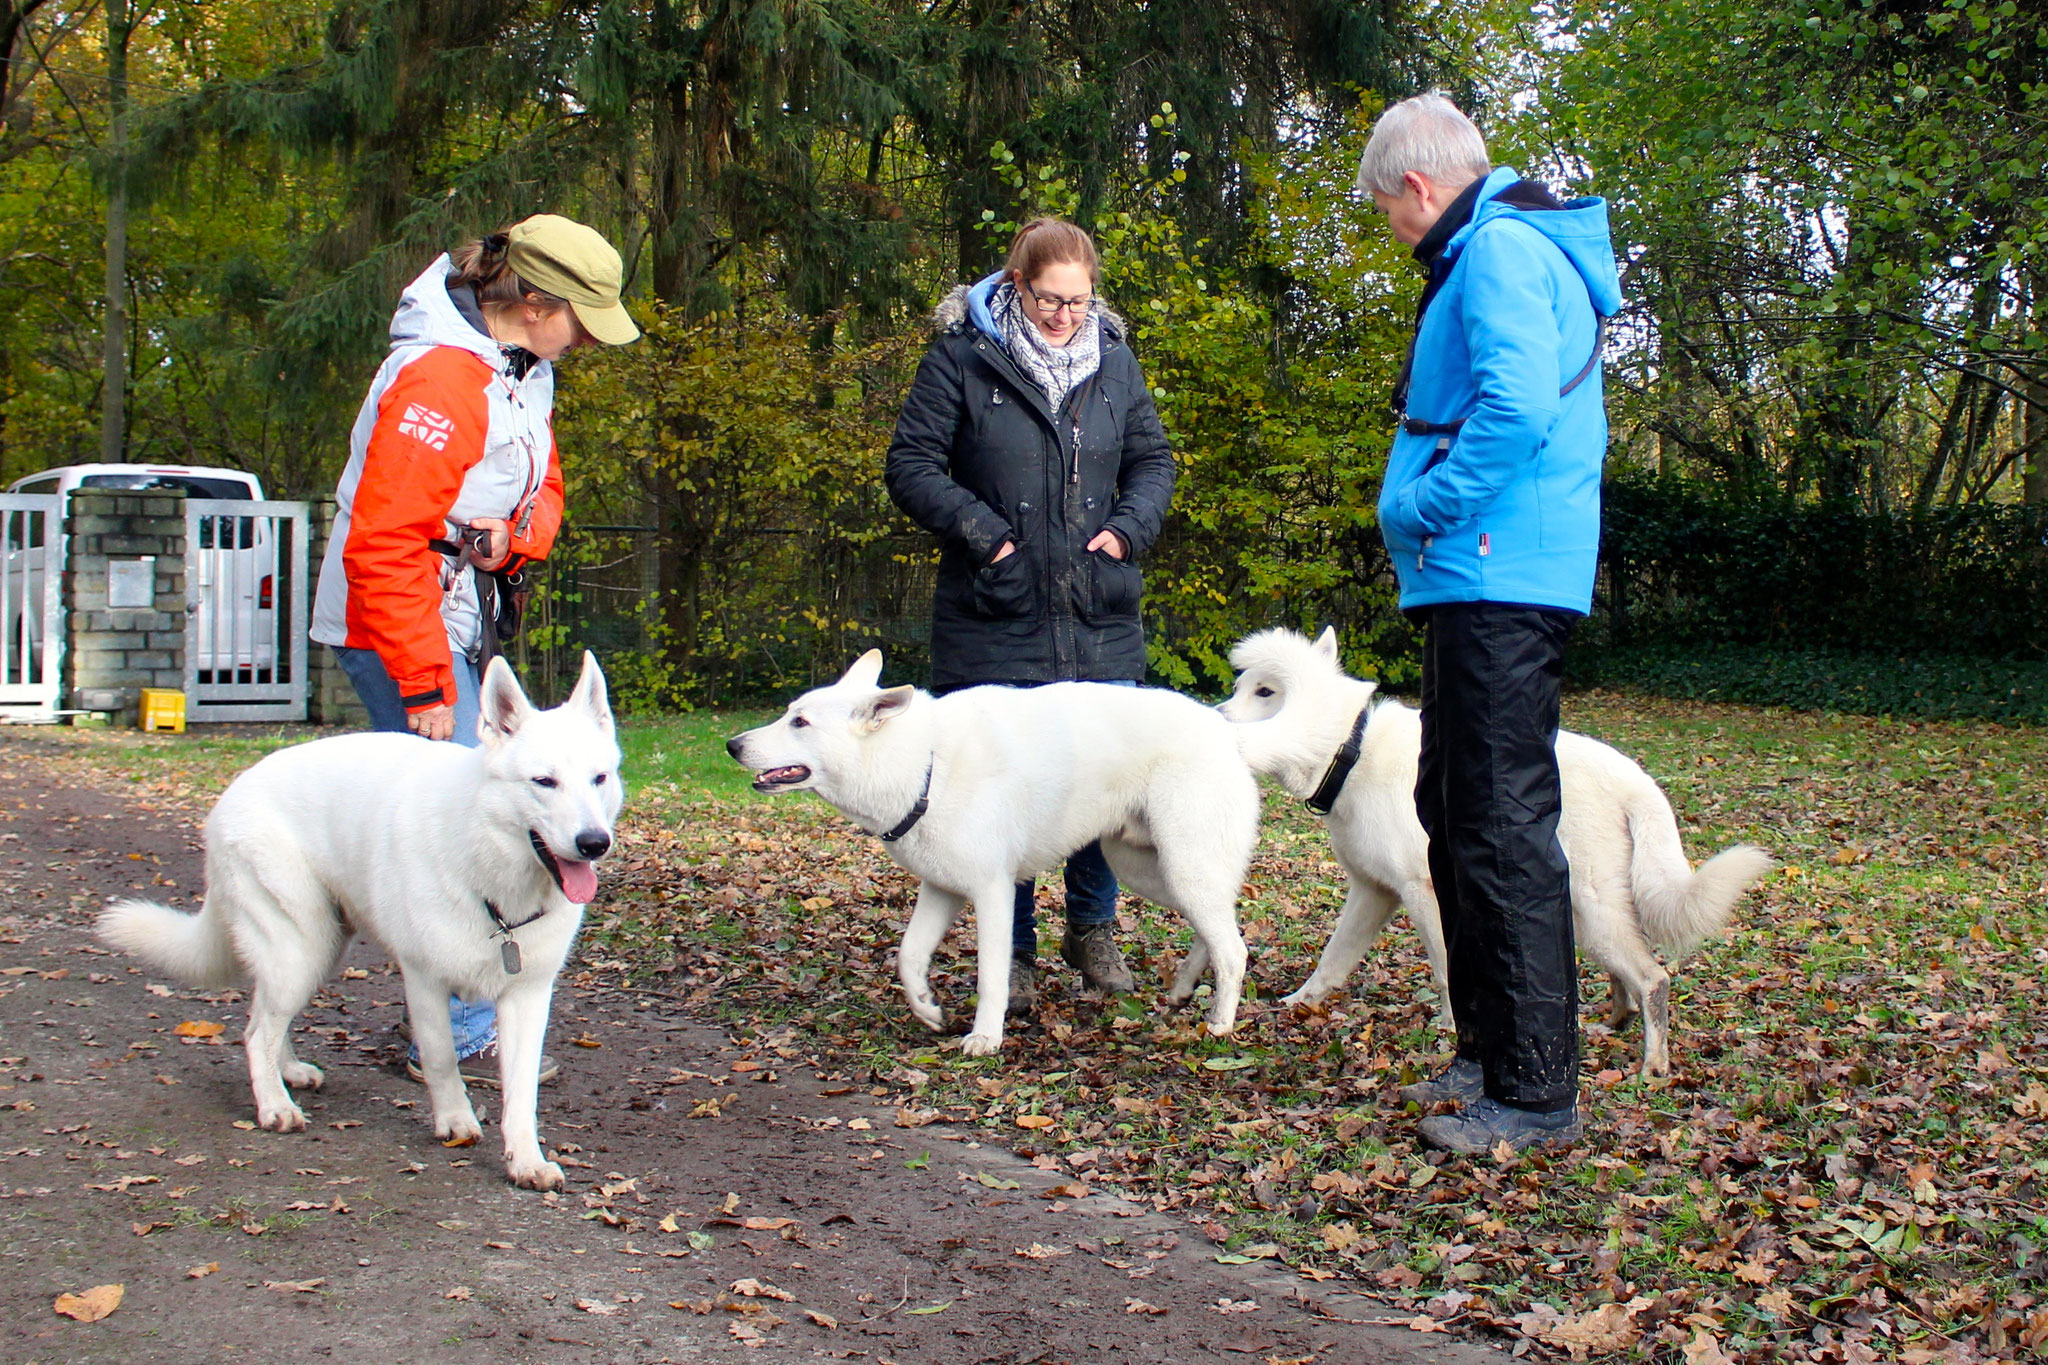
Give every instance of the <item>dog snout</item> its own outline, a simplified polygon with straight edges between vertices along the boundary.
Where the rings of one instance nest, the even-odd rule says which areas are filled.
[[[737,761],[744,761],[743,754],[745,735],[741,734],[728,739],[725,746],[729,755]]]
[[[576,835],[575,846],[580,856],[587,860],[594,860],[604,855],[612,844],[611,835],[601,830],[586,830]]]

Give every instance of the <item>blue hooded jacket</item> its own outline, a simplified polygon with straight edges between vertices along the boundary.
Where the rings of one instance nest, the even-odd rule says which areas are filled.
[[[1435,267],[1442,280],[1417,329],[1406,415],[1426,423],[1463,423],[1442,453],[1439,435],[1396,432],[1377,511],[1407,609],[1451,602],[1492,601],[1557,608],[1584,614],[1590,609],[1599,538],[1601,473],[1608,435],[1599,367],[1566,397],[1559,394],[1596,350],[1597,318],[1617,312],[1621,295],[1604,199],[1582,197],[1557,210],[1524,210],[1495,198],[1520,179],[1512,170],[1497,169],[1481,185],[1471,219],[1444,247]]]

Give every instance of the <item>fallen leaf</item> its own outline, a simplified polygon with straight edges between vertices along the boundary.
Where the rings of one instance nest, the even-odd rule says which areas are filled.
[[[1074,1249],[1070,1247],[1047,1246],[1034,1242],[1027,1248],[1016,1248],[1015,1255],[1019,1257],[1036,1260],[1044,1260],[1071,1255]]]
[[[444,1140],[441,1144],[444,1148],[452,1149],[469,1147],[477,1144],[478,1140],[477,1136],[473,1134],[465,1134]],[[340,1127],[340,1123],[333,1126]]]
[[[597,1049],[603,1046],[602,1042],[587,1032],[573,1037],[570,1041],[576,1046],[588,1049]]]
[[[1157,1316],[1165,1314],[1168,1310],[1165,1308],[1134,1297],[1127,1297],[1124,1302],[1124,1310],[1126,1314],[1137,1314]]]
[[[217,1272],[220,1268],[220,1264],[216,1261],[193,1267],[185,1272],[186,1278],[193,1279],[200,1279]]]
[[[444,1300],[468,1301],[472,1300],[472,1289],[467,1286],[456,1286],[445,1292],[443,1296]]]
[[[925,1126],[938,1121],[940,1117],[939,1110],[918,1110],[910,1108],[899,1108],[894,1121],[895,1126],[903,1128],[915,1128]]]
[[[984,1187],[994,1190],[1015,1190],[1021,1188],[1020,1183],[1015,1180],[996,1177],[986,1172],[977,1172],[973,1178]]]
[[[276,1292],[289,1293],[312,1293],[327,1282],[324,1276],[295,1281],[263,1281],[263,1287]]]
[[[97,1286],[86,1290],[79,1294],[61,1294],[54,1300],[54,1309],[58,1314],[83,1322],[93,1322],[105,1318],[119,1307],[124,1294],[124,1285],[117,1283]]]
[[[801,1226],[799,1220],[783,1217],[749,1217],[744,1220],[742,1225],[746,1230],[761,1231],[781,1231],[788,1228]]]
[[[1729,1360],[1714,1337],[1704,1329],[1696,1329],[1694,1337],[1681,1348],[1686,1365],[1730,1365]]]
[[[794,1296],[776,1287],[753,1278],[744,1278],[733,1283],[730,1287],[730,1292],[750,1298],[767,1298],[785,1302],[794,1302]]]
[[[945,1301],[931,1305],[907,1310],[909,1315],[929,1315],[938,1313],[943,1311],[951,1306],[952,1301]]]
[[[213,1021],[197,1020],[180,1022],[172,1031],[175,1036],[199,1039],[211,1038],[223,1034],[226,1028],[225,1024]]]
[[[1032,1130],[1051,1128],[1057,1122],[1052,1116],[1036,1114],[1019,1115],[1015,1120],[1016,1126],[1023,1129]]]
[[[361,1120],[348,1119],[330,1122],[329,1127],[338,1130],[344,1130],[364,1126]]]
[[[830,1315],[814,1310],[805,1309],[805,1314],[813,1323],[822,1328],[828,1329],[835,1329],[838,1325],[838,1320]]]
[[[1258,1311],[1258,1304],[1253,1300],[1238,1301],[1223,1297],[1213,1304],[1208,1306],[1209,1310],[1223,1314],[1240,1314]]]
[[[621,1311],[621,1306],[617,1304],[606,1303],[585,1298],[578,1298],[574,1301],[577,1308],[588,1313],[601,1316],[615,1314]]]

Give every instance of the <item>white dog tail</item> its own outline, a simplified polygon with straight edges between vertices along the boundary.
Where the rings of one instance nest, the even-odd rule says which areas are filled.
[[[144,961],[166,975],[196,987],[222,987],[235,984],[241,977],[223,918],[208,905],[193,915],[161,904],[132,899],[112,904],[100,915],[96,928],[99,939]]]
[[[1722,931],[1742,894],[1776,864],[1762,848],[1744,844],[1724,850],[1694,871],[1685,857],[1673,811],[1652,782],[1628,804],[1628,822],[1632,844],[1631,880],[1635,905],[1643,930],[1674,962],[1685,957],[1703,941]]]

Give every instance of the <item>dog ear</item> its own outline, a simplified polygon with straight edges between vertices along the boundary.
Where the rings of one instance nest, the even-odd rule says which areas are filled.
[[[883,690],[855,709],[855,716],[863,722],[867,731],[875,730],[908,707],[915,695],[915,688],[910,685],[902,685],[894,688]]]
[[[502,656],[493,656],[487,669],[480,690],[479,736],[487,745],[493,745],[510,739],[533,713],[533,708],[509,665]]]
[[[883,657],[879,649],[870,649],[858,658],[847,670],[840,680],[842,685],[849,685],[859,688],[871,688],[877,685],[883,664]]]
[[[613,718],[608,702],[608,691],[606,681],[594,653],[586,650],[583,655],[582,672],[566,704],[580,706],[588,712],[600,729],[608,733],[613,730]]]
[[[1338,638],[1333,626],[1327,626],[1316,640],[1313,647],[1321,655],[1332,662],[1336,662],[1338,657]]]

